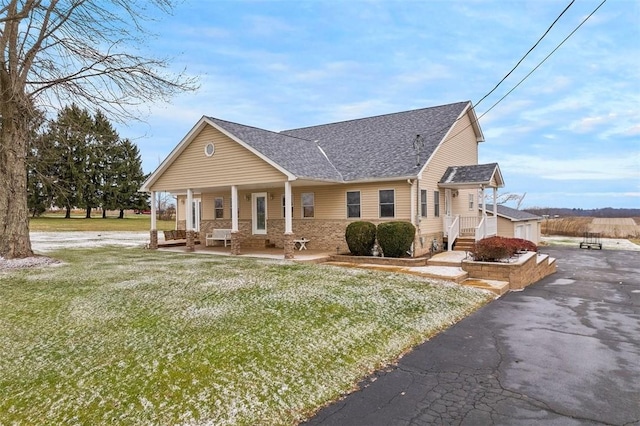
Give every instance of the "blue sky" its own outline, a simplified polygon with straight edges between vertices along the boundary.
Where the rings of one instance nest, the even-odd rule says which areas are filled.
[[[480,147],[480,162],[499,162],[507,185],[503,192],[526,193],[522,207],[640,207],[640,2],[633,0],[609,0],[545,62],[491,111],[486,112],[515,86],[574,30],[600,4],[602,0],[577,0],[532,53],[494,93],[477,104],[531,48],[564,9],[570,0],[492,1],[363,1],[359,0],[237,1],[185,1],[153,26],[157,36],[148,42],[149,54],[172,58],[172,67],[200,77],[200,90],[149,106],[144,122],[118,126],[121,136],[135,140],[141,150],[145,172],[152,172],[203,114],[271,130],[281,130],[470,100],[476,105],[486,140]]]

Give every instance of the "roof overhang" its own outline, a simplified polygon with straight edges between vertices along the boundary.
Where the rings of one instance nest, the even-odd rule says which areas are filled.
[[[479,165],[457,166],[448,167],[438,185],[441,188],[453,188],[457,189],[462,188],[486,188],[491,187],[496,188],[500,188],[504,187],[504,180],[498,164],[494,163],[486,165]],[[473,175],[475,173],[468,173],[470,171],[473,172],[474,168],[481,169],[481,168],[485,169],[481,175],[483,176],[476,178],[472,177],[468,178],[461,178],[456,175],[456,169],[463,169],[469,174]],[[486,169],[487,166],[494,166],[490,173],[486,173]]]
[[[206,116],[202,116],[200,119],[160,165],[145,181],[140,189],[141,192],[150,192],[153,185],[159,178],[179,156],[193,140],[207,125],[211,126],[236,142],[285,175],[289,181],[293,181],[299,178],[270,159],[234,135],[218,125]]]

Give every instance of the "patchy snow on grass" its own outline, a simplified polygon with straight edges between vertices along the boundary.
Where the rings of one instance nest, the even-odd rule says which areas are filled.
[[[244,258],[194,256],[165,252],[108,247],[50,252],[65,263],[57,268],[5,270],[0,276],[0,372],[4,389],[0,404],[0,424],[154,424],[213,425],[255,424],[294,425],[322,405],[354,389],[357,383],[376,369],[395,360],[411,348],[493,299],[489,293],[408,275]]]

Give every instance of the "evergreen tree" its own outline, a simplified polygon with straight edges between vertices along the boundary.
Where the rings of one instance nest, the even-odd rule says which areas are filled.
[[[77,105],[73,104],[64,108],[58,115],[55,121],[51,123],[48,136],[51,140],[51,150],[56,161],[54,167],[55,178],[52,184],[52,199],[54,204],[66,209],[65,217],[70,218],[71,209],[75,207],[84,207],[86,200],[85,194],[91,190],[91,185],[87,184],[86,174],[87,152],[87,143],[92,127],[92,119],[87,110],[80,109]]]
[[[138,147],[127,138],[121,141],[117,150],[118,158],[113,164],[117,171],[117,180],[116,203],[117,207],[120,211],[119,218],[124,218],[124,209],[147,209],[149,205],[147,194],[137,192],[146,178],[143,172],[141,158]]]
[[[118,153],[120,141],[119,135],[113,127],[111,123],[102,112],[97,111],[93,119],[93,128],[92,167],[88,167],[88,173],[91,177],[94,183],[94,189],[93,206],[100,206],[102,209],[102,217],[106,219],[106,210],[116,209],[117,175],[116,164],[118,160]]]

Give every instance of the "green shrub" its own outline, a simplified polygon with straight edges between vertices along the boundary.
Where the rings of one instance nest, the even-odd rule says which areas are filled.
[[[537,251],[537,246],[530,241],[517,238],[510,238],[495,236],[493,237],[485,238],[475,243],[474,246],[470,252],[474,260],[479,261],[496,262],[505,259],[507,259],[514,255],[519,251]]]
[[[376,227],[372,222],[357,221],[349,224],[346,229],[345,238],[350,251],[353,255],[360,256],[370,256],[375,243],[376,235]]]
[[[385,257],[405,257],[410,250],[415,236],[415,226],[408,222],[387,222],[379,225],[378,224],[377,235],[378,242]]]

